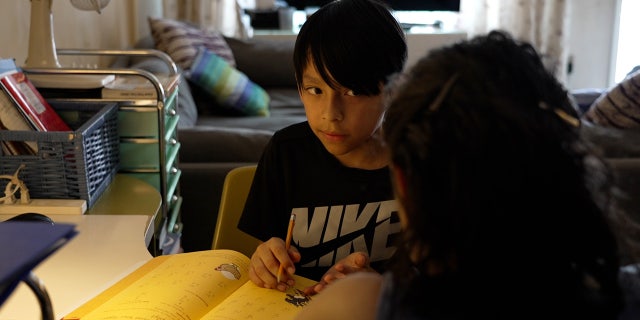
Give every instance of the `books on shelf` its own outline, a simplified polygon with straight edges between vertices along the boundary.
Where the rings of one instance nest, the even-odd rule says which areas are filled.
[[[7,93],[0,86],[0,130],[7,130],[28,131],[35,130],[18,110]],[[29,142],[17,141],[6,141],[0,141],[0,145],[4,154],[16,155],[21,154],[35,154],[37,150],[37,143],[34,141]]]
[[[115,79],[111,82],[106,84],[102,89],[102,99],[157,99],[157,93],[154,84],[148,79],[142,76],[126,75],[117,75]],[[166,93],[171,92],[176,88],[179,83],[180,77],[178,74],[173,75],[163,74],[155,74]]]
[[[23,72],[16,65],[14,59],[0,59],[0,86],[6,92],[8,96],[24,117],[28,120],[32,127],[39,131],[71,131],[71,129],[42,96]]]
[[[206,250],[193,252],[159,256],[150,260],[139,268],[63,318],[63,320],[100,319],[137,319],[141,320],[164,319],[170,314],[172,319],[292,319],[312,298],[302,293],[303,288],[315,284],[311,279],[295,276],[296,285],[287,292],[257,287],[249,278],[248,274],[250,259],[237,251],[229,250]]]

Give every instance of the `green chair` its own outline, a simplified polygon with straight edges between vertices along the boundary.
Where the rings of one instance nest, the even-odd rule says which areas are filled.
[[[219,210],[212,243],[212,249],[230,249],[240,252],[249,257],[251,256],[259,244],[260,240],[238,229],[237,225],[252,183],[256,168],[256,165],[249,165],[235,168],[228,172],[224,181]]]

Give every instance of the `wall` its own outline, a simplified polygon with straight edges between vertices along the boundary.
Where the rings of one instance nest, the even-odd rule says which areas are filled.
[[[154,4],[162,0],[111,0],[108,6],[99,14],[94,11],[81,11],[74,8],[68,0],[52,0],[53,26],[56,48],[64,48],[121,49],[129,46],[142,35],[149,32],[145,17],[150,14],[158,14],[153,10]],[[3,15],[0,19],[0,44],[0,58],[15,58],[18,65],[23,65],[27,57],[30,22],[30,2],[35,0],[1,0],[0,5],[0,11]],[[92,65],[106,62],[92,58],[79,58],[59,57],[60,62],[65,66],[78,65]]]
[[[616,29],[617,0],[573,0],[571,8],[572,12],[572,18],[570,24],[570,53],[574,71],[569,75],[566,85],[570,88],[600,88],[610,86],[612,81],[610,70],[613,66],[612,60],[615,55],[615,46],[616,40],[614,36]]]

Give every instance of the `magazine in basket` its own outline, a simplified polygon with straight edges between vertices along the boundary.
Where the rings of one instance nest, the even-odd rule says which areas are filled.
[[[13,59],[0,59],[0,85],[14,103],[16,107],[37,131],[71,131],[71,129],[56,112],[43,97],[20,68],[17,67]]]

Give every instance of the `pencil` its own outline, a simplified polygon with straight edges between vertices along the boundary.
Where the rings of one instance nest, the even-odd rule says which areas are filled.
[[[285,247],[288,253],[289,250],[292,237],[293,229],[294,228],[296,215],[292,213],[290,217],[285,243]],[[284,266],[285,265],[281,264],[278,271],[277,277],[277,281],[279,284],[282,273],[284,270]]]

